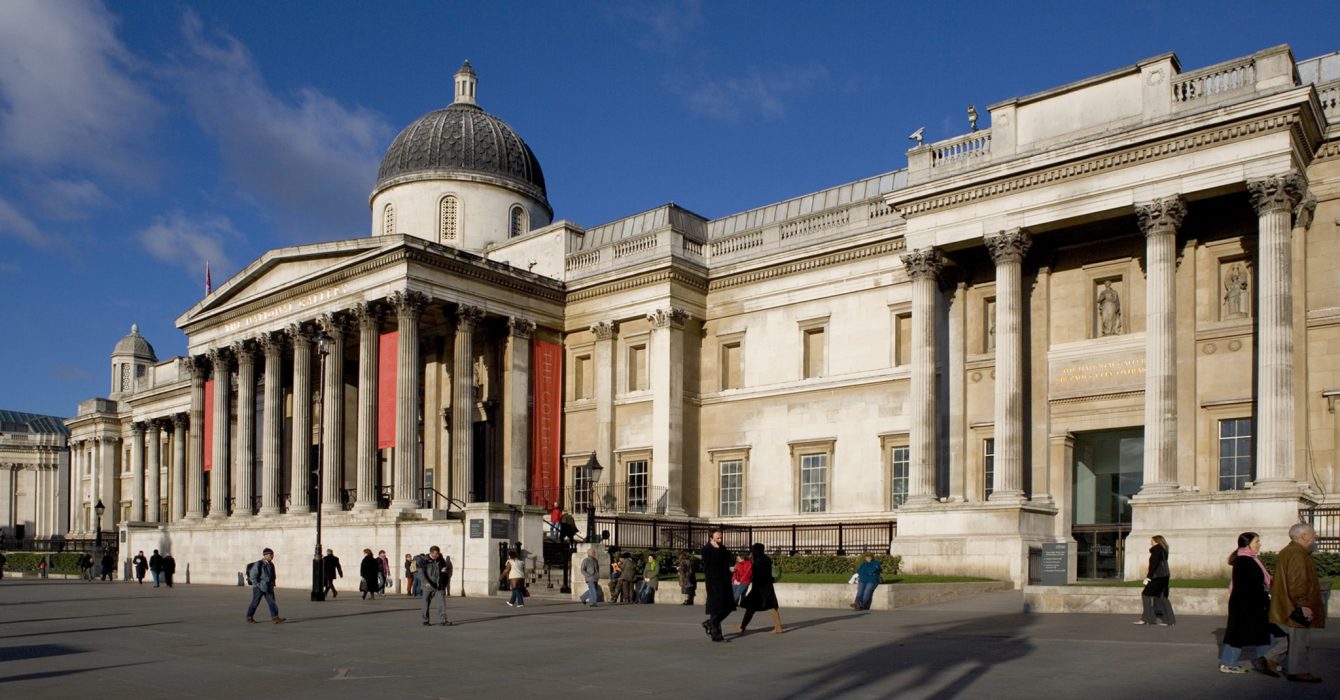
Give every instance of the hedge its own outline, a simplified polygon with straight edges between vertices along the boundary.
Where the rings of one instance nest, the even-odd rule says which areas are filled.
[[[783,575],[783,581],[787,573],[844,574],[854,574],[863,560],[864,555],[843,556],[831,555],[770,555]],[[662,577],[669,577],[677,572],[676,565],[680,552],[676,550],[661,549],[653,552],[657,559]],[[897,575],[900,569],[901,557],[889,555],[876,555],[875,559],[880,562],[882,574],[885,578]],[[644,550],[630,550],[629,552],[641,568],[649,553]]]
[[[13,572],[37,572],[39,562],[44,558],[48,558],[49,564],[48,573],[63,574],[79,574],[78,562],[81,552],[46,553],[22,552],[7,552],[5,555],[7,559],[5,570]]]
[[[1315,552],[1313,556],[1316,564],[1319,577],[1333,577],[1340,576],[1340,553],[1330,552]],[[1274,573],[1278,553],[1271,551],[1262,551],[1259,556],[1262,562],[1270,572]]]

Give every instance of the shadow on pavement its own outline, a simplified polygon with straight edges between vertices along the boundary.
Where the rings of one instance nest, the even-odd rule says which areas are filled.
[[[139,662],[137,663],[91,667],[78,669],[39,672],[0,677],[0,684],[4,683],[55,678],[82,673],[103,670],[131,667],[145,664],[150,662]]]
[[[44,644],[18,647],[0,647],[0,662],[24,660],[67,655],[86,652],[86,650],[61,644]]]
[[[100,617],[106,617],[123,616],[130,613],[109,613],[105,614],[94,614],[76,615],[61,617],[35,618],[27,619],[5,620],[0,620],[0,624],[12,624],[27,623],[48,622],[72,619],[86,619]]]
[[[86,633],[152,627],[158,626],[182,624],[182,620],[165,621],[128,625],[121,625],[75,629],[64,629],[0,636],[0,639],[13,639],[29,637]]]

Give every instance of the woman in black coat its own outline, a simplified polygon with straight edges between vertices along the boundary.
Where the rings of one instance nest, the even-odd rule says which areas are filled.
[[[1169,549],[1166,539],[1161,535],[1156,535],[1151,539],[1150,556],[1142,593],[1143,611],[1141,619],[1133,623],[1144,625],[1161,624],[1169,627],[1176,622],[1172,607],[1168,598],[1170,578],[1170,570],[1168,565]]]
[[[1268,617],[1270,602],[1269,592],[1271,577],[1258,557],[1261,546],[1260,537],[1255,532],[1244,532],[1238,538],[1238,548],[1227,558],[1232,570],[1228,611],[1228,620],[1224,636],[1219,668],[1224,673],[1246,673],[1247,670],[1237,665],[1243,649],[1253,647],[1257,657],[1257,670],[1278,678],[1278,666],[1265,658],[1273,643],[1272,627]]]
[[[752,578],[749,591],[744,597],[743,604],[745,611],[741,624],[737,627],[737,631],[743,634],[756,611],[769,610],[774,622],[773,634],[782,634],[783,630],[779,612],[779,605],[775,594],[771,560],[761,543],[754,543],[751,548],[751,559],[753,563]]]
[[[379,582],[381,571],[380,561],[373,555],[370,549],[364,549],[365,555],[360,564],[360,576],[362,580],[360,589],[364,600],[371,596],[374,600],[379,589]]]
[[[700,552],[703,563],[706,597],[705,611],[710,616],[703,623],[704,630],[713,641],[725,641],[721,628],[721,623],[736,607],[731,584],[731,573],[730,568],[734,562],[734,556],[722,542],[723,537],[720,530],[712,530],[709,539]]]

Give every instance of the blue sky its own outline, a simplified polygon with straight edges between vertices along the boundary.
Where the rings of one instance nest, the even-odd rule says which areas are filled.
[[[400,128],[451,101],[452,74],[467,57],[480,75],[479,103],[523,135],[543,164],[555,216],[590,227],[670,201],[712,218],[906,166],[907,134],[924,125],[928,142],[967,131],[966,105],[984,106],[1176,51],[1186,71],[1287,42],[1300,60],[1340,49],[1340,3],[1144,2],[1111,3],[603,2],[120,2],[6,0],[0,4],[0,383],[0,408],[69,416],[81,399],[106,395],[110,384],[109,352],[135,322],[163,359],[184,352],[185,339],[172,322],[203,295],[203,260],[210,260],[216,286],[269,248],[369,235],[368,196],[382,154]]]

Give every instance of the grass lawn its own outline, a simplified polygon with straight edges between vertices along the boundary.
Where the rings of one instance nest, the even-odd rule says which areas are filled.
[[[946,583],[987,582],[993,579],[961,576],[898,575],[884,578],[884,584],[913,583]],[[779,583],[838,583],[845,584],[850,578],[850,574],[795,573],[783,575]]]
[[[1225,578],[1211,579],[1179,579],[1173,578],[1170,583],[1170,588],[1207,589],[1228,589],[1229,579]],[[1093,580],[1071,584],[1078,586],[1098,586],[1111,587],[1142,588],[1144,583],[1140,580],[1129,581],[1109,580]],[[1340,583],[1340,577],[1333,577],[1329,579],[1332,590]],[[1323,583],[1328,579],[1322,578]]]

